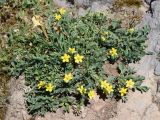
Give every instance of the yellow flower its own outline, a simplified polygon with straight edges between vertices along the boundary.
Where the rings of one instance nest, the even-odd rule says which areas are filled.
[[[127,88],[121,88],[119,91],[119,93],[122,95],[120,96],[124,96],[127,92]]]
[[[55,14],[55,20],[59,21],[61,19],[61,15],[59,14]]]
[[[82,84],[81,86],[76,89],[82,94],[86,93],[86,90]]]
[[[117,53],[117,49],[113,48],[109,51],[109,52],[112,57],[114,57],[118,55]]]
[[[38,16],[40,15],[36,15],[32,17],[33,27],[34,28],[38,26],[42,26],[42,17]]]
[[[106,80],[102,80],[101,82],[100,80],[100,85],[102,89],[107,87],[108,85],[109,87],[109,82],[108,84]]]
[[[69,47],[68,52],[72,53],[72,54],[76,52],[75,49],[76,48],[70,48]]]
[[[104,34],[107,35],[110,33],[105,31]]]
[[[61,58],[63,62],[69,62],[70,56],[71,55],[65,54],[61,57]]]
[[[40,81],[37,86],[38,88],[39,89],[45,86],[45,81]]]
[[[67,84],[72,78],[73,80],[73,75],[70,73],[66,74],[65,73],[64,80]]]
[[[95,96],[95,91],[94,90],[90,90],[88,93],[88,95],[89,99],[93,99]]]
[[[66,11],[64,8],[60,8],[59,11],[62,16]]]
[[[105,89],[108,94],[109,94],[114,91],[112,85],[108,85]]]
[[[131,79],[129,80],[127,80],[126,83],[126,87],[129,88],[133,88],[134,84],[135,84],[133,80]]]
[[[77,53],[74,57],[76,63],[78,63],[82,62],[82,61],[84,57],[85,56],[82,56],[78,54]]]
[[[46,91],[52,92],[52,91],[54,87],[51,83],[48,83],[46,86]]]
[[[101,36],[101,40],[104,41],[106,41],[106,38],[103,36]]]
[[[132,33],[135,31],[135,28],[132,28],[128,29],[129,32]]]

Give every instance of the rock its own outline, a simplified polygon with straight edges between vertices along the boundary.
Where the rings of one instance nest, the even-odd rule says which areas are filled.
[[[160,1],[158,0],[156,1],[154,1],[151,6],[152,10],[153,10],[153,14],[154,18],[156,18],[160,23],[160,9],[159,4],[160,6]]]
[[[152,0],[143,0],[149,5]]]
[[[81,6],[79,7],[86,6],[87,7],[88,6],[89,8],[90,4],[90,0],[74,0],[74,4],[77,6]]]
[[[99,2],[103,4],[107,4],[111,5],[116,1],[114,0],[74,0],[74,4],[77,6],[82,6],[80,7],[85,6],[89,6],[87,7],[92,6],[93,3],[95,2]]]
[[[157,44],[154,50],[158,55],[160,51],[160,41],[157,41]]]
[[[159,61],[154,71],[154,73],[155,75],[160,76],[160,63]]]
[[[24,96],[26,89],[28,89],[27,85],[26,87],[25,84],[24,76],[20,76],[19,79],[15,80],[16,79],[11,79],[9,83],[10,93],[11,96],[9,98],[9,104],[7,106],[8,109],[6,113],[6,117],[5,120],[28,120],[32,118],[32,116],[28,115],[28,114],[25,104],[25,100]]]
[[[87,13],[87,11],[81,7],[78,9],[78,16],[85,16]]]
[[[81,107],[81,113],[82,111],[81,116],[81,118],[85,118],[87,115],[87,111],[88,113],[87,108],[86,110],[84,106]]]
[[[97,112],[101,112],[99,111],[102,110],[105,106],[106,102],[104,101],[100,101],[102,102],[97,102],[92,105],[92,109]]]
[[[126,119],[133,120],[159,120],[160,114],[160,110],[159,112],[158,107],[153,101],[153,95],[157,94],[156,93],[156,90],[157,84],[155,79],[154,72],[158,75],[160,75],[160,62],[158,65],[156,61],[155,48],[160,38],[160,34],[159,36],[160,30],[160,10],[159,5],[160,7],[160,1],[155,1],[152,3],[153,13],[153,17],[148,13],[145,14],[139,26],[149,25],[151,29],[151,30],[148,36],[147,44],[148,48],[146,50],[154,53],[154,55],[148,55],[143,57],[139,63],[133,64],[133,66],[130,64],[132,67],[136,69],[138,75],[140,75],[145,76],[145,80],[143,84],[143,85],[147,85],[150,89],[147,93],[142,94],[137,91],[133,93],[129,93],[128,96],[128,101],[125,103],[119,103],[118,106],[118,112],[116,117],[109,120],[122,120]]]
[[[72,6],[71,5],[71,4],[63,0],[53,0],[53,2],[56,6],[61,7],[67,8]]]
[[[94,12],[105,12],[108,8],[109,10],[108,6],[109,8],[109,4],[108,3],[104,4],[103,4],[100,2],[93,2],[91,6],[91,10]]]
[[[155,1],[159,1],[157,0],[144,0],[146,4],[147,3],[149,5],[153,3]]]

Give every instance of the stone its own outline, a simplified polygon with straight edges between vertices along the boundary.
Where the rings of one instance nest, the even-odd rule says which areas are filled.
[[[94,12],[105,12],[108,8],[109,10],[108,6],[110,5],[108,3],[104,4],[103,4],[100,2],[93,2],[91,6],[91,10]]]
[[[159,61],[156,67],[155,66],[154,74],[158,76],[160,76],[160,63]]]
[[[82,105],[81,110],[82,114],[81,112],[81,118],[85,118],[86,117],[88,112],[86,108],[83,106]]]
[[[84,8],[80,7],[78,10],[78,16],[84,16],[88,13],[87,12]]]
[[[149,5],[152,0],[143,0]]]
[[[158,55],[160,52],[160,41],[157,41],[157,44],[154,50]]]
[[[32,118],[33,117],[28,114],[25,104],[26,106],[25,102],[24,93],[25,95],[25,90],[29,88],[26,85],[25,87],[25,83],[24,76],[20,76],[19,79],[15,80],[16,79],[11,79],[8,86],[9,86],[10,90],[10,97],[8,98],[9,102],[9,104],[7,104],[7,107],[8,109],[6,113],[6,117],[5,120],[28,120]]]
[[[89,6],[90,4],[90,0],[74,0],[74,4],[77,6],[82,6],[80,7],[85,6]]]
[[[93,3],[101,3],[102,5],[107,4],[109,5],[107,6],[111,6],[115,1],[116,0],[74,0],[74,5],[82,7],[82,6],[89,7],[93,5]]]
[[[66,8],[71,7],[71,4],[70,3],[63,0],[53,0],[54,5],[56,5],[58,7],[62,7]]]
[[[160,20],[160,9],[159,4],[160,6],[160,1],[158,0],[156,1],[154,1],[151,5],[151,6],[153,13],[155,19],[156,17],[159,22]]]

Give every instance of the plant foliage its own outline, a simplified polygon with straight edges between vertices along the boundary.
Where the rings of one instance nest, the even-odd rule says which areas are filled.
[[[70,14],[63,8],[59,10],[55,10],[51,13],[45,15],[45,17],[35,15],[32,19],[33,23],[28,25],[21,24],[18,33],[11,29],[9,32],[8,47],[1,55],[1,61],[10,63],[10,73],[17,77],[24,73],[26,83],[31,89],[26,95],[26,102],[29,113],[34,115],[37,114],[44,115],[45,112],[50,111],[54,111],[63,106],[65,111],[69,111],[69,108],[73,105],[79,106],[83,105],[95,96],[95,91],[99,89],[105,94],[106,98],[113,98],[126,100],[126,96],[129,91],[138,89],[142,92],[146,92],[149,89],[145,86],[141,86],[144,79],[143,77],[134,75],[135,72],[126,66],[127,63],[138,61],[144,54],[146,36],[148,32],[148,28],[139,29],[131,28],[129,29],[121,28],[119,21],[109,21],[105,15],[101,13],[92,13],[90,12],[86,15],[82,17],[75,17]],[[117,68],[119,72],[119,76],[111,76],[106,73],[102,67],[107,60],[112,64],[122,61]],[[6,55],[7,51],[13,51],[10,53],[12,57]]]

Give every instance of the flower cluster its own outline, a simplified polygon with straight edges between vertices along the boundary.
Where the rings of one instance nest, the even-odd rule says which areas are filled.
[[[64,15],[66,11],[64,8],[61,8],[57,11],[59,12],[54,15],[55,19],[55,20],[59,21],[62,17],[62,15]]]
[[[109,94],[114,91],[113,88],[113,86],[105,80],[101,80],[100,82],[100,86],[103,91],[105,94]]]
[[[84,56],[77,53],[77,54],[74,55],[74,62],[77,63],[81,63],[83,61],[84,57]],[[69,54],[65,53],[62,57],[61,55],[62,62],[66,63],[70,61],[71,56]],[[76,52],[75,48],[70,48],[69,47],[68,52],[72,54],[75,53],[76,53]]]
[[[86,95],[86,93],[89,99],[93,99],[95,96],[95,91],[92,89],[88,90],[82,85],[80,85],[77,89],[78,92],[82,95]]]
[[[40,89],[45,88],[46,91],[51,92],[53,91],[54,87],[54,85],[50,83],[46,84],[46,82],[44,81],[40,81],[37,86],[39,90]]]
[[[107,95],[112,94],[110,93],[114,92],[114,89],[118,89],[116,88],[113,89],[113,87],[110,83],[105,80],[101,80],[100,83],[100,87],[103,91],[103,93],[105,93]],[[135,83],[134,82],[131,78],[130,80],[128,80],[124,83],[126,84],[125,87],[120,88],[119,91],[120,96],[122,97],[127,94],[127,92],[128,90],[133,88]]]
[[[132,89],[133,88],[135,83],[134,82],[132,79],[126,81],[126,86],[121,88],[120,88],[119,92],[121,96],[127,95],[126,94],[128,90],[128,89]]]

